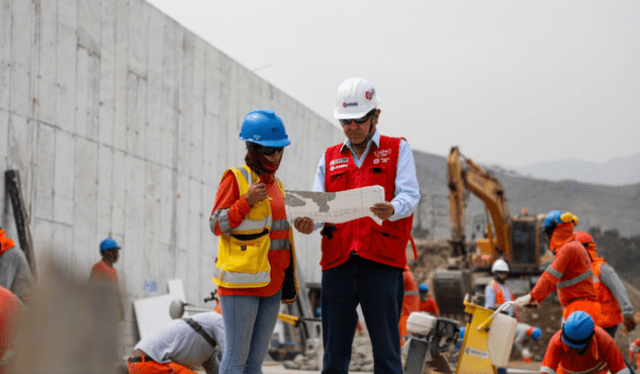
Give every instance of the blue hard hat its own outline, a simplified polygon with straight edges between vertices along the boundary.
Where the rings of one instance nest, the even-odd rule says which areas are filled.
[[[561,223],[561,218],[560,218],[564,212],[559,210],[555,210],[550,212],[549,212],[546,217],[544,223],[545,228],[548,228],[553,227],[560,223]]]
[[[421,283],[419,287],[419,291],[427,292],[429,289],[427,284],[423,283]]]
[[[532,332],[532,333],[531,337],[536,340],[538,340],[542,334],[542,330],[538,327],[535,327]]]
[[[287,136],[283,122],[280,117],[278,117],[272,109],[260,109],[251,112],[244,118],[239,136],[240,140],[251,142],[267,147],[282,147],[290,145],[291,143]]]
[[[562,339],[564,343],[573,348],[580,349],[585,347],[591,339],[594,333],[594,321],[590,315],[583,311],[578,310],[572,313],[567,319],[562,328]]]
[[[118,244],[113,238],[110,237],[105,239],[100,243],[100,252],[109,251],[107,250],[114,249],[119,249],[121,248]]]

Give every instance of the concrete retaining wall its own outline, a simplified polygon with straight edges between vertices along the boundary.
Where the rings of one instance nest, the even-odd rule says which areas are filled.
[[[242,165],[246,149],[237,136],[244,115],[255,108],[272,108],[284,119],[291,141],[278,174],[288,189],[310,189],[318,159],[326,147],[343,140],[342,131],[210,45],[142,0],[0,0],[0,170],[15,169],[20,170],[31,219],[36,261],[51,253],[63,261],[65,268],[87,278],[92,265],[99,260],[98,243],[112,235],[122,246],[120,261],[115,265],[127,298],[124,346],[135,343],[132,300],[165,293],[168,279],[182,278],[188,302],[203,306],[203,300],[214,287],[210,280],[217,250],[217,240],[207,226],[221,173],[229,166]],[[296,236],[299,262],[308,281],[320,281],[319,234]],[[0,190],[1,222],[10,237],[18,238],[11,208],[3,186]],[[344,77],[333,77],[338,84]],[[156,282],[156,290],[148,286]]]

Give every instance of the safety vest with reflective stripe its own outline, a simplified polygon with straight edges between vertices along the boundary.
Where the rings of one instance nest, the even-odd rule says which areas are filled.
[[[603,258],[597,257],[592,261],[593,277],[593,281],[599,301],[601,309],[601,312],[599,322],[599,326],[606,328],[618,325],[624,321],[624,318],[618,303],[613,294],[606,285],[601,282],[600,275],[601,267],[605,262]]]
[[[213,280],[217,285],[229,288],[254,288],[266,286],[270,281],[270,266],[268,258],[269,250],[292,249],[289,239],[270,240],[270,230],[289,230],[289,224],[286,219],[273,221],[269,199],[265,199],[254,204],[239,226],[232,229],[229,234],[224,233],[220,236],[218,248],[218,256],[214,273]],[[245,196],[252,184],[260,178],[247,166],[245,165],[240,168],[231,168],[223,173],[223,179],[228,172],[233,172],[239,187],[239,197]],[[284,188],[281,180],[275,179],[282,194],[284,195]]]
[[[504,295],[503,289],[502,288],[498,282],[494,280],[492,280],[490,284],[491,284],[495,294],[495,305],[500,305],[506,302],[507,301]],[[519,312],[518,310],[514,308],[515,316],[518,321],[520,320]],[[509,291],[510,300],[508,301],[514,301],[515,299],[513,295],[509,289],[507,288],[508,293]]]

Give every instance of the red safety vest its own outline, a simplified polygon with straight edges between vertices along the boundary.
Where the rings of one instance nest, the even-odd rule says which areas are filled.
[[[593,280],[594,284],[601,308],[600,312],[599,325],[604,328],[615,326],[623,322],[624,318],[618,303],[613,294],[600,280],[600,272],[602,264],[606,263],[601,257],[595,257],[592,263],[593,275]]]
[[[323,271],[337,266],[347,261],[353,251],[363,258],[384,264],[404,269],[406,265],[406,256],[405,251],[412,226],[413,215],[393,222],[386,220],[380,226],[372,218],[366,217],[339,224],[325,223],[322,240],[322,258],[320,263]],[[379,148],[373,143],[360,168],[356,166],[349,148],[340,144],[328,148],[325,153],[326,174],[325,179],[325,192],[336,192],[377,185],[385,188],[385,201],[391,201],[395,195],[395,183],[401,138],[381,136]]]

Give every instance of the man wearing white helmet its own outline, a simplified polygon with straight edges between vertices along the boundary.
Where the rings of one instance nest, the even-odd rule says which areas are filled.
[[[368,329],[373,349],[375,373],[402,373],[399,332],[399,323],[404,293],[403,270],[406,265],[405,249],[410,236],[413,212],[420,198],[414,160],[410,146],[404,139],[382,136],[376,129],[381,111],[378,107],[380,100],[373,85],[363,78],[349,78],[338,87],[334,117],[339,120],[347,138],[344,142],[328,148],[320,159],[313,187],[313,191],[334,192],[374,185],[384,186],[386,201],[371,207],[371,211],[384,222],[380,226],[369,216],[341,224],[316,223],[315,228],[322,226],[322,317],[324,350],[323,373],[347,373],[351,354],[351,348],[358,320],[356,309],[360,304],[367,325],[376,327]],[[313,232],[314,224],[309,218],[298,218],[294,226],[303,233]]]
[[[513,301],[514,297],[509,289],[505,284],[505,281],[508,276],[510,270],[506,261],[502,259],[497,259],[492,266],[491,271],[495,278],[485,287],[485,301],[484,308],[497,309],[502,304],[508,301]],[[514,307],[509,307],[506,312],[511,316],[514,317]]]

